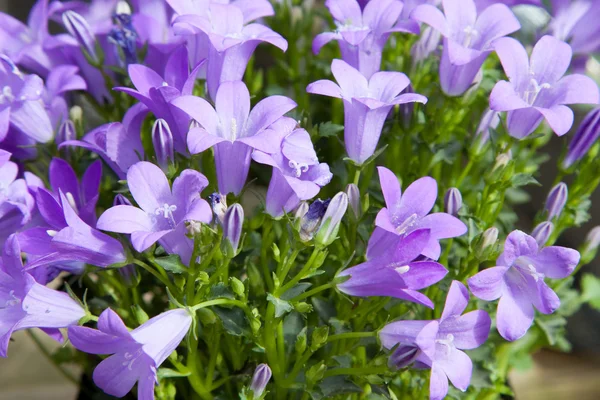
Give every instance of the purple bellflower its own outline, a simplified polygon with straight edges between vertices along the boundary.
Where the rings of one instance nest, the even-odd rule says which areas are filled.
[[[297,129],[297,122],[290,118],[282,118],[274,123],[270,129],[287,133],[278,151],[272,154],[268,154],[257,150],[253,152],[252,158],[257,162],[273,166],[273,173],[266,196],[266,212],[275,218],[281,217],[285,213],[289,212],[296,208],[301,201],[311,199],[319,193],[321,187],[327,185],[333,177],[327,164],[319,162],[308,132],[303,129]]]
[[[192,317],[186,309],[176,309],[165,312],[149,320],[136,329],[129,331],[119,316],[110,309],[106,309],[98,319],[97,330],[92,328],[76,326],[70,327],[68,331],[69,339],[75,348],[81,351],[92,354],[110,354],[110,356],[101,362],[93,372],[94,383],[106,393],[116,397],[125,397],[138,382],[138,400],[154,400],[154,388],[157,382],[157,369],[179,345],[189,330],[192,323]]]
[[[132,195],[139,207],[123,205],[113,207],[104,212],[99,218],[97,227],[102,230],[127,234],[131,234],[131,241],[135,250],[141,252],[145,250],[158,241],[169,254],[178,254],[186,265],[190,261],[193,245],[192,240],[186,237],[185,221],[197,221],[205,223],[210,223],[212,219],[212,213],[210,207],[206,201],[200,198],[199,194],[208,184],[207,179],[197,171],[191,170],[185,170],[174,180],[172,191],[164,172],[157,166],[148,162],[139,162],[129,169],[127,175],[127,184]]]
[[[411,13],[411,18],[429,25],[440,32],[444,38],[444,47],[439,71],[442,90],[449,96],[458,96],[466,92],[473,83],[483,63],[493,49],[493,42],[497,39],[519,30],[520,24],[510,9],[505,4],[496,4],[487,8],[478,16],[474,0],[442,0],[444,14],[434,6],[429,4],[420,5]]]
[[[237,196],[244,187],[249,171],[252,148],[269,154],[279,151],[282,134],[267,128],[289,111],[296,107],[296,103],[285,96],[271,96],[262,100],[250,111],[250,94],[245,84],[239,80],[234,82],[225,82],[220,86],[216,96],[214,109],[205,99],[193,96],[183,96],[174,100],[172,104],[177,107],[199,123],[203,127],[193,127],[188,134],[188,146],[191,154],[196,154],[214,146],[216,168],[219,190],[221,194],[233,193]]]
[[[585,156],[593,145],[597,141],[600,136],[600,106],[588,113],[579,126],[575,134],[570,141],[567,154],[562,163],[562,167],[566,169],[570,167]]]
[[[128,69],[129,75],[136,89],[120,87],[114,89],[127,93],[141,102],[158,118],[164,119],[170,127],[173,135],[175,150],[183,155],[187,154],[186,147],[186,136],[188,129],[189,119],[185,113],[170,104],[174,99],[192,94],[199,65],[189,72],[187,51],[184,46],[180,46],[170,57],[165,68],[164,78],[151,69],[141,64],[131,64]]]
[[[367,3],[363,11],[356,0],[327,0],[325,4],[334,18],[337,28],[335,32],[328,32],[317,35],[313,42],[313,51],[316,55],[324,45],[333,40],[338,40],[343,59],[368,79],[375,73],[380,70],[383,49],[391,33],[396,32],[419,33],[419,27],[417,23],[411,20],[400,20],[403,9],[403,3],[398,0],[372,0]]]
[[[348,195],[344,192],[338,192],[329,202],[326,210],[322,218],[314,239],[317,246],[325,247],[329,245],[337,239],[337,235],[343,218],[346,213],[348,206]]]
[[[421,95],[413,93],[400,94],[409,86],[410,82],[405,74],[397,72],[377,72],[369,79],[365,78],[360,72],[342,60],[333,60],[331,67],[332,72],[338,84],[328,80],[320,80],[309,85],[306,92],[343,99],[345,118],[344,141],[348,156],[356,163],[361,165],[374,154],[379,140],[384,123],[390,111],[395,105],[415,102],[426,103],[427,99]]]
[[[241,81],[245,72],[249,60],[257,46],[264,41],[279,48],[283,51],[287,51],[287,41],[281,36],[266,26],[257,23],[245,24],[243,11],[235,4],[220,4],[212,1],[203,15],[195,14],[182,15],[176,18],[173,23],[176,30],[195,33],[202,32],[208,36],[209,42],[209,50],[207,68],[207,87],[211,99],[216,100],[217,93],[220,85],[224,82],[231,81]]]
[[[272,372],[270,368],[267,364],[261,364],[257,366],[257,367],[253,376],[250,388],[253,394],[254,398],[260,398],[264,392],[267,385],[272,376]]]
[[[35,205],[35,201],[29,190],[25,179],[17,179],[19,168],[14,162],[8,161],[10,153],[0,150],[3,155],[4,160],[0,164],[0,247],[4,245],[5,240],[12,234],[18,231],[31,221]]]
[[[477,7],[477,11],[480,12],[493,5],[498,3],[508,5],[506,6],[513,7],[519,5],[532,5],[542,7],[542,0],[474,0]]]
[[[462,315],[469,303],[469,294],[467,289],[461,282],[453,281],[450,287],[440,320],[426,321],[410,320],[393,322],[385,326],[379,333],[379,337],[384,348],[391,349],[399,345],[389,359],[390,367],[403,368],[412,364],[418,369],[431,368],[430,391],[430,400],[441,400],[446,397],[448,390],[448,379],[458,390],[466,391],[470,383],[473,365],[471,359],[463,350],[475,349],[485,343],[489,334],[491,323],[489,315],[484,310],[475,310]]]
[[[504,251],[496,261],[497,266],[488,268],[469,278],[468,282],[471,292],[477,297],[486,301],[492,301],[500,298],[497,310],[496,325],[501,336],[507,340],[514,341],[524,336],[534,320],[534,308],[544,314],[552,314],[560,305],[560,300],[556,294],[543,280],[547,277],[553,279],[561,279],[567,277],[573,272],[579,261],[581,255],[576,250],[555,246],[540,248],[534,238],[520,231],[516,230],[509,234],[504,245]]]
[[[561,136],[568,132],[573,123],[573,111],[564,104],[578,104],[582,103],[597,104],[600,100],[599,88],[592,79],[584,75],[576,74],[563,77],[571,62],[572,51],[569,45],[551,36],[544,36],[536,43],[529,60],[526,50],[517,40],[510,38],[503,38],[496,41],[494,45],[509,81],[501,81],[496,84],[490,96],[490,109],[497,111],[507,111],[507,128],[511,136],[521,139],[532,133],[544,119],[556,134]]]
[[[550,0],[553,18],[550,24],[549,29],[550,33],[558,39],[569,43],[575,56],[583,56],[584,61],[590,55],[600,50],[600,28],[596,22],[600,17],[600,3],[594,0]]]
[[[103,159],[121,179],[125,179],[128,169],[134,164],[140,161],[144,156],[144,151],[140,136],[141,128],[144,120],[147,114],[147,109],[144,104],[138,103],[130,108],[125,114],[123,122],[116,122],[103,125],[86,134],[81,140],[72,140],[61,143],[59,147],[72,146],[83,147],[100,155]]]
[[[422,255],[437,260],[440,255],[439,239],[451,238],[460,236],[467,232],[467,226],[455,216],[445,213],[437,213],[429,214],[434,206],[437,196],[437,183],[432,177],[423,177],[414,182],[402,194],[399,182],[394,173],[384,167],[378,167],[380,182],[386,205],[378,214],[375,222],[377,226],[369,242],[368,254],[376,254],[386,247],[392,245],[398,238],[420,229],[429,229],[428,244],[422,248]]]
[[[0,302],[2,306],[0,310],[0,356],[6,357],[10,338],[13,332],[20,330],[32,328],[42,328],[53,338],[61,337],[58,329],[77,324],[79,320],[85,316],[85,310],[65,293],[56,291],[36,282],[32,276],[27,273],[22,264],[21,251],[16,235],[11,235],[7,240],[3,248],[2,261],[0,269]]]
[[[368,257],[366,262],[342,271],[338,276],[342,277],[349,276],[350,278],[336,286],[340,291],[349,295],[362,297],[379,296],[389,296],[424,305],[430,308],[435,307],[430,299],[418,291],[439,282],[448,272],[442,265],[434,261],[416,261],[430,241],[430,232],[427,228],[414,231],[403,237],[392,247],[387,247],[385,251],[373,257]]]

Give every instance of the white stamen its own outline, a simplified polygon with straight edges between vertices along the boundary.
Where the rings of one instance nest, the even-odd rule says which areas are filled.
[[[15,306],[21,303],[21,300],[15,296],[14,291],[15,290],[11,290],[9,293],[9,300],[6,301],[4,307],[1,308],[6,308],[10,307]]]
[[[142,349],[140,348],[133,354],[127,352],[124,354],[124,358],[126,361],[122,363],[123,366],[127,366],[128,370],[132,370],[134,362],[142,355]]]
[[[448,347],[450,347],[449,348],[453,346],[454,337],[453,334],[448,334],[445,339],[436,339],[435,342]]]
[[[412,214],[396,228],[396,230],[400,236],[404,234],[418,222],[419,216],[416,214]]]
[[[467,48],[471,46],[473,39],[475,39],[479,36],[479,32],[473,27],[472,26],[468,26],[462,31],[465,33],[465,37],[463,41],[463,46]]]
[[[237,138],[237,134],[238,126],[237,122],[235,118],[232,118],[231,122],[230,129],[231,142],[234,142]]]
[[[541,278],[542,282],[545,277],[545,275],[544,274],[537,271],[533,264],[528,264],[527,266],[530,274],[534,279],[537,283]]]
[[[71,192],[67,192],[65,195],[66,198],[70,206],[76,211],[78,210],[77,207],[74,197]]]
[[[407,265],[403,265],[405,266],[402,266],[395,268],[395,270],[398,274],[402,275],[408,272],[409,272],[410,268],[411,267]]]
[[[0,104],[2,104],[9,103],[15,100],[15,96],[13,95],[12,88],[9,86],[4,86],[0,94]]]
[[[533,105],[538,97],[542,90],[552,88],[551,84],[547,83],[542,83],[541,86],[535,78],[531,78],[529,88],[525,92],[525,100],[528,104]]]
[[[309,167],[306,163],[299,163],[293,160],[290,160],[288,164],[289,164],[290,168],[294,169],[295,171],[295,175],[298,179],[301,175],[301,174],[308,171]]]
[[[167,82],[165,81],[163,81],[162,84],[163,87],[169,86]]]
[[[46,233],[51,237],[52,237],[56,236],[58,232],[55,230],[47,230]]]
[[[534,264],[530,262],[530,260],[526,257],[520,257],[515,261],[515,265],[521,272],[529,275],[537,282],[540,280],[544,281],[545,274],[538,272]]]
[[[177,209],[177,205],[170,205],[166,203],[161,207],[158,207],[155,211],[155,215],[160,216],[158,215],[162,215],[165,219],[168,219],[172,226],[173,227],[177,226],[176,225],[173,214]]]

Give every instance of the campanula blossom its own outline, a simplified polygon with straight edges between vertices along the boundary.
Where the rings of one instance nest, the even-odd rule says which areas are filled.
[[[179,345],[189,330],[192,323],[192,317],[188,311],[183,309],[177,309],[164,312],[149,320],[134,330],[129,331],[119,316],[112,309],[107,309],[100,315],[96,329],[78,326],[69,327],[68,336],[74,347],[81,351],[92,354],[106,354],[111,355],[102,361],[95,369],[92,377],[95,384],[107,394],[117,397],[123,397],[129,393],[137,382],[138,386],[138,399],[143,400],[154,400],[154,388],[158,381],[157,374],[157,369]]]
[[[552,314],[560,305],[560,300],[556,294],[545,282],[545,278],[556,279],[566,278],[573,272],[579,261],[581,255],[575,250],[558,246],[540,247],[534,238],[516,229],[509,234],[505,242],[504,251],[496,261],[496,266],[483,270],[468,280],[469,288],[476,297],[486,301],[491,301],[501,298],[498,304],[496,322],[498,331],[503,338],[510,341],[517,340],[525,334],[533,322],[534,314],[534,308],[544,314]]]
[[[505,4],[495,4],[487,8],[478,15],[474,0],[443,0],[444,13],[431,4],[419,5],[411,14],[411,18],[429,25],[440,32],[444,38],[444,44],[440,69],[440,81],[443,91],[450,96],[458,96],[467,91],[474,81],[488,55],[493,51],[493,42],[498,39],[520,29],[520,24],[510,9]]]
[[[564,76],[571,62],[572,51],[569,45],[551,36],[544,36],[535,44],[529,60],[526,50],[517,40],[510,38],[503,38],[496,41],[494,45],[509,81],[501,81],[496,84],[490,96],[490,109],[497,111],[507,111],[507,126],[509,134],[516,138],[521,139],[532,133],[541,123],[545,119],[553,131],[560,136],[568,132],[573,123],[573,111],[565,105],[572,104],[597,104],[600,100],[598,85],[590,78],[584,75],[576,74]]]
[[[214,146],[216,168],[219,190],[221,194],[233,193],[238,196],[244,186],[248,175],[251,160],[252,148],[270,154],[278,151],[281,143],[281,134],[267,128],[286,113],[296,107],[296,103],[285,96],[270,96],[260,101],[250,111],[250,94],[245,84],[240,81],[222,83],[217,93],[214,108],[203,98],[192,96],[183,96],[172,101],[173,105],[199,123],[202,127],[192,127],[188,134],[187,143],[191,154],[197,154]]]
[[[0,323],[0,356],[5,358],[12,333],[16,331],[32,328],[43,328],[55,338],[59,335],[58,328],[62,328],[77,324],[80,319],[84,317],[85,311],[78,303],[66,294],[49,288],[35,281],[33,277],[27,273],[23,266],[20,247],[16,235],[11,235],[4,244],[2,256],[2,263],[0,269],[0,300],[2,315],[2,319]]]
[[[448,390],[448,380],[460,391],[466,391],[470,383],[473,367],[471,359],[463,350],[475,349],[485,343],[489,335],[491,323],[489,315],[484,310],[476,310],[463,314],[469,302],[469,294],[467,289],[461,282],[453,281],[450,287],[440,320],[426,321],[414,320],[398,321],[387,324],[379,333],[382,346],[387,349],[391,349],[399,345],[390,358],[390,367],[401,368],[412,364],[418,369],[431,368],[430,387],[430,400],[440,400],[446,397]]]
[[[236,2],[232,4],[220,4],[216,2],[210,2],[208,9],[203,15],[194,14],[180,15],[173,20],[174,28],[195,33],[202,32],[208,36],[209,42],[209,48],[207,68],[207,87],[211,99],[216,100],[217,93],[220,85],[224,82],[242,80],[249,60],[257,46],[263,42],[270,43],[283,51],[287,51],[287,42],[283,37],[266,26],[256,23],[246,24],[244,20],[244,12],[236,6]]]
[[[587,114],[579,126],[575,134],[570,141],[567,154],[562,163],[562,167],[566,169],[570,167],[585,156],[593,145],[597,141],[600,136],[600,106]]]
[[[422,248],[423,255],[437,261],[440,255],[439,239],[451,238],[460,236],[467,232],[467,226],[455,216],[445,213],[430,213],[437,199],[437,183],[432,177],[423,177],[410,184],[403,194],[398,180],[393,172],[384,167],[378,167],[380,182],[386,205],[378,214],[375,222],[377,227],[369,243],[368,254],[374,254],[400,237],[420,229],[430,229],[429,241],[427,245]]]
[[[333,60],[331,70],[338,84],[328,80],[320,80],[309,85],[306,92],[343,99],[345,120],[344,125],[344,141],[348,156],[356,163],[361,165],[374,154],[387,116],[394,105],[416,102],[426,103],[427,99],[421,95],[413,93],[402,93],[411,83],[405,74],[397,72],[377,72],[369,79],[365,78],[359,71],[344,61],[340,60]]]
[[[8,236],[18,231],[31,221],[35,205],[35,201],[28,188],[28,185],[25,179],[17,179],[19,171],[18,165],[9,160],[10,153],[0,150],[3,155],[3,159],[0,163],[0,246],[3,246]]]
[[[142,161],[132,166],[127,173],[127,184],[132,195],[139,207],[123,205],[113,207],[105,211],[100,217],[97,224],[98,229],[131,235],[131,241],[135,250],[141,252],[145,250],[158,241],[169,254],[178,254],[184,263],[189,263],[192,252],[193,242],[185,236],[186,231],[185,222],[193,220],[208,223],[212,220],[212,213],[210,207],[206,201],[200,198],[200,192],[209,184],[205,176],[194,170],[185,170],[174,180],[172,190],[163,171],[157,166],[151,163]]]
[[[270,367],[266,364],[259,364],[256,369],[251,382],[250,389],[252,391],[254,398],[260,398],[264,392],[267,384],[271,378],[272,374]]]
[[[594,0],[551,0],[551,13],[553,17],[549,26],[549,31],[553,36],[562,41],[569,43],[575,56],[582,56],[586,61],[588,56],[600,50],[600,28],[596,22],[600,17],[600,3]]]
[[[319,227],[316,232],[315,237],[315,243],[320,246],[325,247],[327,246],[337,239],[337,235],[343,218],[348,208],[348,197],[345,192],[339,192],[328,203],[327,208],[321,220]]]
[[[421,261],[417,260],[429,243],[431,234],[429,229],[419,229],[412,232],[403,237],[392,246],[388,246],[385,250],[375,255],[367,256],[366,262],[342,271],[338,276],[342,277],[349,276],[350,278],[336,286],[340,291],[349,295],[362,297],[381,296],[389,296],[421,304],[430,308],[434,306],[432,301],[419,291],[440,281],[448,272],[442,265],[434,261]]]
[[[337,27],[336,32],[328,32],[317,35],[313,42],[313,51],[316,55],[324,45],[333,40],[338,40],[343,60],[356,69],[368,79],[375,73],[380,70],[383,49],[391,33],[396,32],[419,33],[419,28],[417,23],[411,20],[400,20],[403,9],[403,2],[396,0],[372,0],[367,3],[363,11],[356,0],[326,0],[325,4],[332,15]]]
[[[272,166],[273,171],[266,198],[266,212],[276,218],[296,208],[301,201],[311,199],[319,193],[321,187],[326,185],[332,180],[332,175],[327,164],[319,162],[309,134],[306,130],[296,128],[297,122],[290,118],[282,118],[273,124],[271,129],[287,133],[278,151],[270,154],[255,150],[252,157],[256,162]]]

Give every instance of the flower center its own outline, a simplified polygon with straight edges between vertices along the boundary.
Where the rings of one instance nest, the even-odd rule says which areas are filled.
[[[301,174],[308,171],[309,167],[306,163],[299,163],[293,160],[289,160],[289,167],[293,169],[294,169],[295,175],[298,179],[301,175]]]
[[[402,235],[406,233],[417,223],[419,218],[417,214],[412,214],[401,223],[396,229],[397,233],[400,235]]]
[[[524,257],[520,257],[516,260],[515,264],[519,269],[520,271],[533,277],[536,283],[541,280],[543,281],[545,277],[544,273],[538,272],[534,264],[530,262],[530,260]]]
[[[78,211],[76,202],[75,201],[74,196],[69,192],[68,191],[65,195],[66,198],[69,204],[76,212]]]
[[[471,26],[468,26],[462,30],[465,34],[465,36],[463,40],[463,47],[469,48],[471,45],[474,39],[476,39],[479,37],[479,33],[475,28]]]
[[[121,364],[124,366],[127,366],[128,370],[132,370],[134,362],[141,356],[143,352],[141,348],[134,353],[133,354],[128,352],[125,353],[124,356],[125,361]]]
[[[55,230],[48,230],[45,232],[49,235],[48,236],[52,237],[56,236],[58,232]]]
[[[400,275],[402,275],[410,271],[410,267],[409,265],[405,265],[395,266],[400,263],[393,263],[389,265]]]
[[[15,296],[14,291],[15,290],[11,290],[8,295],[9,297],[9,299],[5,302],[4,307],[0,307],[0,309],[4,309],[12,307],[20,304],[21,302],[21,300],[17,297]]]
[[[550,83],[545,83],[539,84],[535,78],[531,78],[528,90],[525,91],[525,100],[528,104],[533,105],[541,92],[545,89],[549,89],[552,87]]]
[[[176,227],[176,224],[173,213],[177,210],[177,206],[175,205],[170,205],[166,203],[162,205],[164,206],[158,207],[155,211],[155,215],[160,216],[158,215],[162,215],[166,220],[168,220],[172,227]]]
[[[238,125],[236,119],[232,118],[230,128],[230,132],[231,142],[234,142],[237,138]]]
[[[14,101],[15,100],[15,96],[13,95],[12,88],[9,86],[4,86],[1,91],[0,94],[0,104],[10,103]]]
[[[440,344],[449,348],[453,347],[454,345],[454,338],[453,334],[449,334],[445,337],[447,338],[439,338],[434,341],[439,344]]]

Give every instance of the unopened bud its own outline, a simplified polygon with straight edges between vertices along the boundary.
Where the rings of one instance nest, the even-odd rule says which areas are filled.
[[[127,2],[122,0],[118,2],[115,10],[115,14],[119,15],[123,14],[127,15],[131,15],[132,13],[131,8]]]
[[[154,124],[152,130],[152,140],[158,164],[164,172],[167,172],[169,164],[174,161],[174,152],[173,137],[168,124],[164,119],[157,119]]]
[[[307,344],[307,331],[306,327],[304,327],[297,336],[295,344],[295,349],[298,354],[302,354],[306,350]]]
[[[79,14],[71,10],[68,10],[62,14],[62,20],[65,28],[71,36],[75,38],[80,46],[89,56],[93,61],[97,62],[99,61],[95,50],[96,39],[94,34],[86,20]]]
[[[496,129],[500,122],[500,116],[499,112],[488,109],[484,113],[476,131],[476,152],[479,153],[481,152],[489,141],[491,136],[491,131]]]
[[[476,257],[480,260],[486,260],[490,258],[493,254],[496,248],[496,244],[498,239],[499,232],[496,227],[489,228],[476,238],[475,247],[474,245]]]
[[[208,200],[211,205],[214,214],[219,224],[223,224],[224,217],[227,210],[227,205],[226,196],[220,194],[216,192],[208,196]]]
[[[350,210],[350,214],[354,219],[356,221],[360,219],[362,215],[362,211],[360,193],[358,186],[352,183],[346,187],[346,193],[348,197],[348,202]]]
[[[320,199],[317,199],[309,206],[308,210],[301,219],[300,226],[300,239],[303,241],[308,241],[312,240],[315,234],[328,207],[330,200],[328,199],[324,201]]]
[[[113,206],[125,205],[130,206],[132,205],[131,201],[124,196],[124,195],[120,193],[116,195],[113,201]]]
[[[312,334],[311,347],[311,351],[315,351],[325,344],[327,340],[329,332],[329,327],[327,326],[322,326],[315,329]]]
[[[242,231],[244,219],[244,212],[242,206],[237,203],[228,208],[224,217],[223,228],[223,232],[226,239],[231,245],[233,249],[234,254],[237,253]]]
[[[544,247],[554,230],[554,225],[549,221],[544,221],[536,226],[532,232],[531,236],[535,239],[539,247]]]
[[[566,184],[561,182],[553,187],[549,193],[546,202],[546,206],[545,208],[548,213],[548,219],[550,220],[556,217],[560,216],[568,198],[568,188]]]
[[[586,237],[581,253],[581,260],[580,264],[583,265],[590,263],[595,257],[597,253],[600,246],[600,226],[597,226],[590,230]]]
[[[482,249],[486,249],[492,246],[497,242],[499,233],[498,229],[496,227],[492,227],[490,228],[489,228],[485,231],[484,232],[482,236],[483,237],[482,246],[481,244]]]
[[[59,145],[64,142],[77,139],[76,130],[73,121],[69,120],[66,120],[61,123],[58,132],[56,136],[56,144]]]
[[[338,192],[331,200],[323,217],[315,238],[315,242],[320,245],[325,247],[332,243],[336,239],[342,219],[346,212],[348,207],[348,196],[343,192]]]
[[[83,111],[81,107],[77,105],[74,106],[69,109],[69,119],[73,121],[74,124],[78,125],[82,123],[83,121]]]
[[[392,369],[401,369],[409,366],[413,363],[420,353],[419,348],[415,346],[407,345],[400,345],[393,353],[389,358],[388,362],[388,366]]]
[[[239,296],[240,297],[244,297],[245,290],[245,286],[244,285],[240,280],[235,277],[231,277],[230,280],[231,286],[235,294]]]
[[[268,383],[271,378],[272,374],[270,367],[266,364],[260,364],[256,369],[251,384],[250,389],[253,393],[254,398],[258,398],[261,397]]]
[[[563,168],[568,168],[581,159],[586,155],[592,146],[598,139],[600,136],[600,107],[588,113],[581,123],[578,129],[570,142],[567,154],[562,163]]]
[[[457,188],[450,188],[446,193],[444,199],[444,209],[446,213],[456,216],[462,207],[462,196],[460,192]]]

